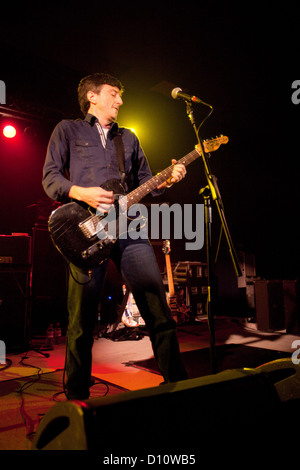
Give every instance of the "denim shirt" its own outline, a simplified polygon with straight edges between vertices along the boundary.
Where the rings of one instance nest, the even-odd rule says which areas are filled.
[[[119,127],[117,123],[113,124],[108,132],[105,148],[102,144],[98,128],[96,124],[97,120],[95,116],[88,114],[84,120],[64,120],[57,124],[52,133],[48,146],[43,172],[43,178],[42,182],[44,190],[49,197],[57,201],[66,202],[72,185],[87,187],[100,186],[110,179],[120,179],[117,155],[113,140],[115,133],[121,133],[125,152],[125,171],[126,175],[124,184],[126,192],[131,191],[151,178],[152,176],[147,160],[136,135],[128,129]],[[153,195],[160,194],[164,191],[154,190]]]

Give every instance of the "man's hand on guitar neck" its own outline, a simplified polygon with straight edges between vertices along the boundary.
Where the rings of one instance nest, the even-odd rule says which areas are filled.
[[[172,159],[172,163],[174,166],[172,173],[170,178],[163,183],[158,186],[157,189],[161,189],[167,187],[167,188],[180,181],[185,177],[186,173],[186,167],[182,164],[178,164],[176,165],[177,160],[176,159]]]
[[[74,199],[85,202],[88,205],[103,212],[107,212],[110,208],[114,201],[113,195],[113,191],[107,191],[100,187],[89,187],[87,188],[79,186],[73,185],[69,192],[69,198]]]

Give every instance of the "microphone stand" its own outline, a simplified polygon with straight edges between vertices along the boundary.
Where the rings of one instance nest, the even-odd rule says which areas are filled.
[[[212,106],[204,102],[201,103],[212,109],[198,129],[195,122],[192,106],[190,102],[186,100],[187,113],[195,132],[200,150],[207,182],[207,185],[198,192],[204,197],[205,233],[206,252],[207,264],[207,277],[208,281],[207,308],[207,314],[210,337],[210,344],[211,366],[213,374],[217,372],[217,362],[215,346],[215,339],[214,318],[212,306],[215,293],[213,278],[212,259],[212,243],[211,239],[212,219],[212,214],[211,199],[215,202],[220,219],[222,229],[225,234],[233,266],[237,277],[241,276],[241,271],[226,220],[221,195],[217,183],[217,178],[212,174],[209,166],[207,154],[205,154],[203,143],[199,135],[199,129],[206,119],[209,117],[213,110]]]

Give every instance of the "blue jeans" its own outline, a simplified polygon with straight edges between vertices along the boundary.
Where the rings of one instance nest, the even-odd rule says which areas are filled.
[[[181,360],[176,331],[176,324],[172,318],[166,299],[165,291],[160,273],[153,250],[148,240],[135,240],[127,239],[117,241],[112,251],[111,258],[121,273],[124,281],[132,293],[141,315],[145,321],[157,363],[165,382],[173,382],[186,379],[187,375]],[[105,278],[107,263],[103,263],[90,273],[80,270],[74,266],[70,266],[73,276],[69,277],[68,300],[69,322],[67,334],[67,343],[66,366],[67,380],[66,385],[68,398],[76,398],[85,399],[89,397],[89,391],[91,375],[92,359],[93,334],[97,317],[100,294]]]

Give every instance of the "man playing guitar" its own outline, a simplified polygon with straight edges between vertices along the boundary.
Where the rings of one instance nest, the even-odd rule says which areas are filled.
[[[123,102],[122,96],[123,86],[119,80],[107,74],[98,73],[82,78],[78,88],[78,100],[84,116],[83,120],[64,120],[57,124],[50,139],[43,171],[43,186],[48,197],[66,204],[71,200],[98,210],[107,211],[114,202],[114,191],[102,187],[107,180],[122,180],[126,192],[131,191],[153,178],[146,158],[136,135],[128,129],[119,127],[116,121],[119,109]],[[148,240],[142,239],[136,240],[129,238],[117,240],[112,249],[110,256],[120,271],[126,284],[132,293],[138,308],[147,326],[155,357],[165,382],[173,382],[187,378],[181,359],[176,332],[176,325],[170,313],[161,276],[153,250]],[[69,261],[68,309],[69,317],[66,348],[66,390],[68,399],[87,399],[90,393],[93,337],[101,290],[105,277],[107,262],[105,261],[96,266],[82,268]],[[152,192],[153,196],[160,194],[164,188],[180,181],[186,174],[185,165],[172,160],[172,172],[167,181],[162,181]],[[120,135],[124,149],[124,168],[121,176],[115,137]]]

